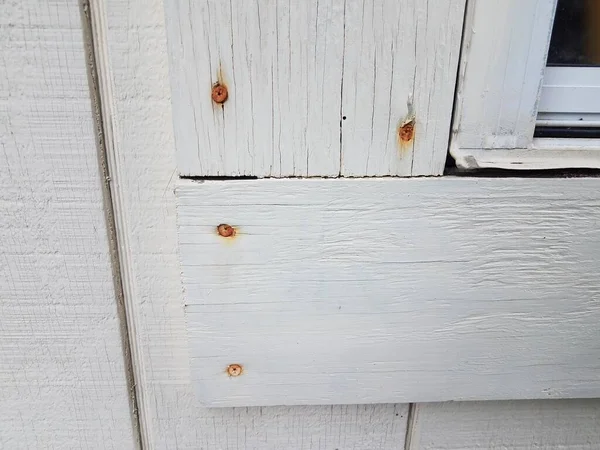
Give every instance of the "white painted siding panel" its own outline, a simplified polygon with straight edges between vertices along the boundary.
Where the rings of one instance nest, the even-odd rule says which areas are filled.
[[[38,1],[3,2],[0,6],[0,151],[0,353],[0,449],[131,449],[135,446],[105,221],[94,126],[87,77],[79,8],[76,2],[61,0],[52,2]]]
[[[545,450],[597,450],[600,446],[600,400],[589,400],[504,401],[500,402],[463,402],[420,404],[415,410],[413,425],[410,435],[410,446],[405,450],[524,450],[528,449]]]
[[[596,325],[600,317],[600,283],[597,276],[597,255],[600,250],[598,179],[446,179],[274,180],[183,182],[178,191],[180,248],[190,344],[191,377],[203,402],[215,406],[433,401],[452,399],[496,399],[588,397],[600,395],[600,332]],[[239,230],[234,238],[219,237],[215,226],[226,222]],[[243,364],[246,373],[230,379],[224,371],[231,363]]]

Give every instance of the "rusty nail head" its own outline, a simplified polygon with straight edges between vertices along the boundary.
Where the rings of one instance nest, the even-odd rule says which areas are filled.
[[[411,121],[407,123],[406,123],[400,127],[399,132],[399,136],[401,140],[406,142],[411,140],[413,138],[414,134],[414,123],[415,122]]]
[[[238,364],[232,364],[227,367],[227,374],[232,377],[236,377],[242,374],[243,370],[242,366]]]
[[[218,83],[213,86],[211,95],[212,99],[215,103],[221,104],[225,102],[227,100],[228,96],[228,91],[226,86],[219,83]]]
[[[227,224],[219,224],[217,227],[217,231],[220,236],[225,237],[231,237],[235,236],[236,232],[235,233],[235,228]]]

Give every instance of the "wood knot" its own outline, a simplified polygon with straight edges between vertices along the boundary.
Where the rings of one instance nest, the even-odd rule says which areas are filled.
[[[223,103],[227,100],[228,96],[228,91],[226,86],[222,84],[218,83],[213,86],[211,96],[213,101],[218,104],[222,104]]]
[[[217,227],[217,231],[220,236],[228,238],[233,237],[234,237],[236,233],[235,228],[227,224],[219,224]]]
[[[240,376],[243,372],[243,367],[239,364],[232,364],[228,366],[226,370],[227,374],[231,377],[235,377]]]

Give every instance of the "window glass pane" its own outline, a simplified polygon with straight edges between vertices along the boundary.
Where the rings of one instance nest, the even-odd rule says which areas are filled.
[[[600,0],[559,0],[556,13],[552,34],[548,58],[548,65],[600,65]]]

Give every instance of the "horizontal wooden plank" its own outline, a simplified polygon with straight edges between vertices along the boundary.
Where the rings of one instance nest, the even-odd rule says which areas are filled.
[[[600,395],[600,328],[600,282],[597,271],[600,248],[600,179],[505,179],[445,178],[441,179],[270,180],[183,182],[178,189],[180,247],[193,379],[202,401],[213,406],[434,401],[453,399],[486,399],[590,397]],[[237,235],[225,239],[215,231],[222,222],[234,227]],[[243,365],[244,373],[238,377],[227,376],[226,369],[232,363]]]
[[[587,168],[596,169],[600,168],[600,140],[596,139],[542,138],[535,138],[531,147],[526,149],[513,149],[509,150],[503,149],[496,150],[486,149],[476,149],[458,150],[453,153],[457,166],[468,170],[488,168],[496,168],[514,170],[539,170],[573,168]]]

